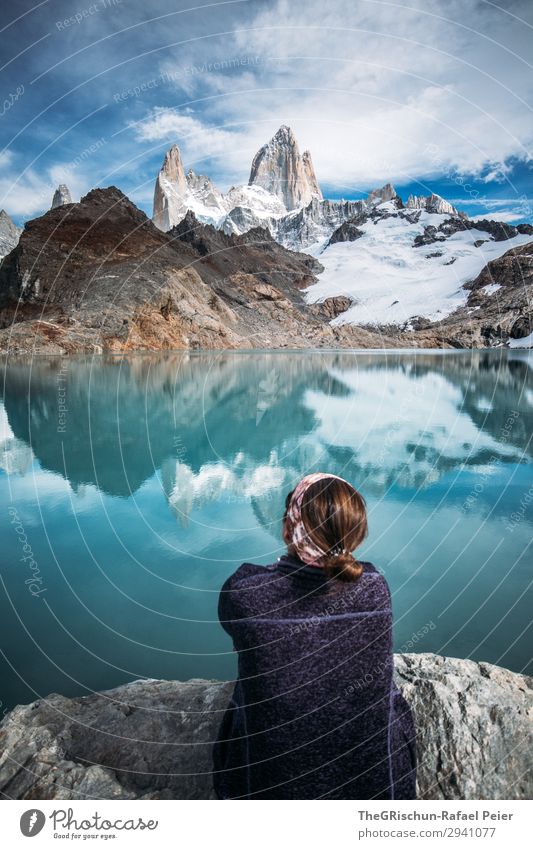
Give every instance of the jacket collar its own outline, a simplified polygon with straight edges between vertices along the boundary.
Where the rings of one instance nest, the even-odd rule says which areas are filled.
[[[298,578],[315,580],[319,583],[328,581],[323,570],[319,567],[310,566],[301,561],[296,555],[286,554],[280,557],[275,565],[277,570],[284,574],[289,574],[294,577]]]

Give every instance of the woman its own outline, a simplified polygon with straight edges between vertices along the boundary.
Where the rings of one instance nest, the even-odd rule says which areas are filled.
[[[368,534],[365,500],[348,482],[331,474],[313,474],[305,477],[287,497],[282,536],[289,550],[276,564],[267,567],[244,563],[222,586],[218,614],[239,655],[239,676],[214,749],[214,784],[218,798],[309,799],[415,799],[415,737],[411,711],[393,682],[391,596],[386,580],[371,563],[355,560],[352,553]]]

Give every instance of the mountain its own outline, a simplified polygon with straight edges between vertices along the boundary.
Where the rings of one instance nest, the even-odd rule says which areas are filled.
[[[58,207],[26,225],[18,243],[0,264],[0,351],[15,353],[59,353],[197,348],[243,348],[324,347],[335,348],[430,347],[477,347],[506,344],[526,345],[532,329],[533,271],[532,227],[469,220],[404,208],[398,198],[381,203],[358,202],[356,214],[338,227],[326,243],[318,243],[313,256],[283,248],[265,228],[255,228],[242,235],[228,235],[216,227],[199,223],[191,211],[166,234],[160,230],[115,187],[90,191],[79,203]],[[330,202],[313,200],[319,207]]]
[[[295,136],[290,127],[282,125],[270,141],[259,150],[252,161],[249,184],[260,186],[276,196],[281,200],[288,211],[307,205],[314,198],[322,199],[322,194],[315,175],[310,152],[306,150],[301,156]]]
[[[26,224],[18,244],[0,265],[0,329],[0,351],[15,353],[60,353],[195,348],[314,347],[376,347],[384,337],[356,328],[334,328],[328,322],[348,305],[344,299],[327,299],[324,303],[307,306],[302,291],[313,283],[321,266],[315,258],[283,248],[263,229],[252,230],[241,236],[230,236],[212,226],[200,224],[191,212],[166,234],[159,229],[115,187],[90,191],[80,202],[55,208]]]
[[[300,155],[296,139],[290,127],[282,126],[271,140],[259,150],[253,159],[249,182],[247,186],[232,186],[226,194],[222,193],[207,176],[195,174],[191,169],[185,174],[179,148],[174,144],[166,154],[154,189],[153,221],[162,231],[167,231],[180,222],[190,209],[200,222],[216,225],[228,234],[240,234],[258,226],[265,226],[276,236],[276,222],[295,209],[299,209],[314,201],[320,201],[322,196],[314,171],[309,150]]]
[[[16,226],[10,217],[3,208],[0,212],[0,259],[11,251],[17,244],[22,230]]]
[[[467,304],[470,298],[470,285],[486,267],[486,295],[497,292],[502,287],[501,273],[492,263],[513,250],[532,242],[532,225],[513,226],[492,221],[472,221],[456,213],[452,215],[426,211],[437,206],[436,195],[417,200],[421,205],[403,208],[398,198],[370,207],[367,202],[364,208],[334,231],[326,243],[318,243],[309,249],[325,268],[318,281],[306,291],[307,303],[315,303],[327,298],[343,296],[350,301],[350,308],[335,318],[335,324],[349,323],[363,326],[387,328],[393,325],[405,330],[431,327]],[[518,314],[522,298],[519,280],[511,283],[515,296],[515,306],[507,302],[508,320]],[[491,279],[491,269],[496,271]]]
[[[190,209],[201,223],[212,224],[228,234],[242,234],[255,227],[265,227],[280,244],[292,250],[310,249],[320,243],[326,243],[339,227],[362,214],[370,214],[374,208],[384,203],[393,203],[398,210],[405,207],[391,182],[371,191],[364,201],[324,201],[314,170],[309,150],[300,155],[297,139],[290,127],[282,125],[270,141],[254,155],[248,186],[234,186],[224,195],[206,175],[196,175],[191,169],[186,175],[178,146],[173,145],[167,153],[156,181],[154,197],[153,222],[165,232],[180,222]],[[450,202],[432,193],[426,197],[410,195],[405,206],[410,211],[458,217],[462,216]]]
[[[436,194],[432,194],[427,197],[421,196],[409,195],[406,205],[408,209],[420,209],[430,213],[452,215],[460,215],[453,205]]]
[[[54,209],[60,206],[72,203],[71,195],[68,186],[64,184],[60,184],[56,190],[53,197],[51,209]]]

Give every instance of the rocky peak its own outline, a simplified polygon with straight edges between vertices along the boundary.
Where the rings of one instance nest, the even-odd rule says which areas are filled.
[[[397,198],[398,196],[395,189],[391,183],[386,183],[383,187],[375,189],[369,193],[367,200],[368,204],[377,204],[391,201]]]
[[[16,226],[10,217],[3,208],[0,212],[0,258],[9,253],[17,244],[22,230]]]
[[[426,197],[422,196],[410,195],[406,205],[408,209],[422,209],[431,213],[455,215],[459,214],[456,208],[450,203],[438,195],[432,194]]]
[[[161,169],[156,180],[153,205],[153,222],[160,229],[166,231],[184,215],[186,208],[183,199],[188,190],[188,185],[179,148],[175,143],[166,153]]]
[[[191,169],[185,174],[179,148],[174,144],[167,152],[161,169],[157,178],[154,193],[153,222],[159,229],[167,231],[183,219],[188,209],[192,209],[201,220],[217,222],[226,214],[227,210],[224,197],[208,176],[196,173]]]
[[[315,174],[310,153],[306,150],[301,156],[295,135],[290,127],[282,125],[271,140],[256,153],[252,163],[249,181],[249,185],[258,185],[277,196],[289,210],[305,206],[315,197],[323,199]]]
[[[309,150],[305,150],[302,155],[302,160],[304,171],[307,177],[308,183],[314,196],[322,200],[322,194],[315,174],[310,151]]]
[[[160,174],[171,182],[175,184],[178,189],[185,191],[187,186],[186,178],[179,147],[175,144],[166,152]]]
[[[72,203],[72,198],[68,186],[65,184],[60,184],[56,190],[53,197],[52,204],[51,208],[54,209],[61,206]]]

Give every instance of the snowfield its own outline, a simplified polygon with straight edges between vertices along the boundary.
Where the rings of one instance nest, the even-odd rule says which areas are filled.
[[[327,246],[327,242],[317,243],[306,250],[321,262],[325,269],[318,282],[306,290],[307,303],[320,302],[329,297],[344,295],[353,299],[353,306],[334,320],[332,324],[386,325],[391,324],[406,326],[413,317],[421,316],[431,320],[440,320],[466,303],[468,293],[463,287],[465,283],[474,279],[488,262],[501,256],[512,248],[533,241],[530,235],[520,235],[508,240],[495,242],[487,232],[475,230],[460,231],[444,241],[418,247],[413,246],[415,237],[424,232],[424,227],[430,225],[437,227],[450,216],[422,211],[418,222],[413,224],[400,214],[390,202],[378,206],[379,211],[390,212],[391,217],[368,221],[359,227],[365,234],[353,242],[341,242]],[[496,279],[487,294],[495,294],[500,285]],[[476,248],[474,243],[481,240],[483,244]]]

